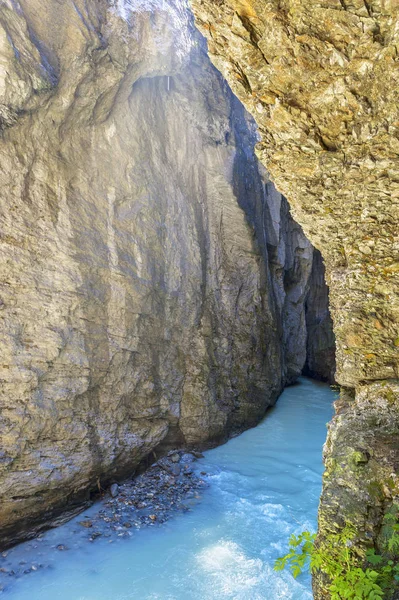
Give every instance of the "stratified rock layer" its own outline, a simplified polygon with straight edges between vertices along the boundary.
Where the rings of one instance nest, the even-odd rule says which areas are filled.
[[[254,124],[209,61],[184,5],[168,2],[134,2],[23,0],[0,3],[1,62],[0,111],[2,129],[0,175],[1,186],[0,395],[0,544],[12,543],[43,525],[51,525],[66,508],[73,510],[90,490],[131,472],[146,455],[159,446],[213,444],[257,422],[285,385],[299,375],[306,360],[306,307],[313,264],[313,248],[291,218],[285,201],[268,181],[253,152],[257,134]]]
[[[399,65],[398,61],[399,7],[397,1],[383,0],[192,0],[198,26],[208,36],[211,58],[230,83],[233,90],[256,119],[262,138],[257,151],[278,189],[288,198],[294,215],[309,238],[322,253],[326,266],[337,347],[337,380],[342,385],[356,390],[355,400],[332,426],[327,447],[328,478],[325,483],[320,512],[321,537],[357,513],[356,522],[372,532],[369,544],[376,538],[381,515],[399,494],[398,486],[386,486],[387,472],[397,473],[397,379],[399,375],[399,244],[398,236],[399,199]],[[341,475],[338,456],[352,447],[350,431],[357,433],[361,445],[381,448],[366,475],[351,480]],[[380,403],[381,419],[374,419],[375,404],[380,396],[379,385],[391,389],[392,404]],[[388,437],[386,423],[390,414],[393,429]],[[383,504],[377,518],[372,506]],[[316,599],[324,594],[316,585]],[[338,499],[332,506],[329,499],[335,495]],[[378,496],[383,489],[383,500]]]

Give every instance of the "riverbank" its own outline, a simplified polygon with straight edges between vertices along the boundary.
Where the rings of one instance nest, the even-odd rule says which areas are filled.
[[[198,452],[186,452],[182,450],[172,450],[164,457],[156,461],[142,473],[119,484],[115,483],[107,490],[102,490],[100,494],[101,500],[74,520],[74,526],[65,530],[68,534],[64,540],[61,533],[60,543],[49,547],[63,553],[73,549],[74,539],[80,543],[97,541],[100,537],[111,543],[121,538],[131,538],[134,532],[143,528],[162,525],[180,512],[188,512],[201,498],[201,494],[208,484],[204,478],[206,471],[195,472],[194,463],[204,455]],[[29,553],[29,559],[15,560],[19,553],[11,549],[0,554],[0,593],[12,588],[13,580],[35,573],[39,570],[51,568],[51,562],[46,563],[38,560],[32,560],[36,553]],[[42,556],[42,551],[48,536],[41,534],[32,543],[19,545],[20,549],[24,548],[37,551],[37,557]]]

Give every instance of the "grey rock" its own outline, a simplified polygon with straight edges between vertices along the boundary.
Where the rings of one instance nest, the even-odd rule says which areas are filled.
[[[113,499],[119,495],[119,488],[118,484],[115,483],[110,486],[110,494]]]
[[[197,459],[199,459],[204,458],[204,454],[200,452],[196,451],[191,451],[191,454]]]
[[[169,471],[174,477],[178,477],[179,476],[181,472],[181,468],[180,465],[176,464],[172,464],[169,469]]]
[[[194,462],[196,459],[196,458],[193,453],[189,452],[191,453],[185,453],[181,455],[180,461],[182,464],[186,464]]]
[[[324,267],[320,252],[314,250],[312,269],[309,290],[306,300],[305,307],[306,313],[307,347],[306,361],[304,369],[305,375],[331,383],[335,383],[335,372],[336,368],[335,359],[335,337],[334,337],[332,320],[329,309],[329,296],[324,277]]]

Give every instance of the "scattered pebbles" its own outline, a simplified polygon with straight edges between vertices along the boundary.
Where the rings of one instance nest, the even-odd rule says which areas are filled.
[[[71,522],[68,529],[68,545],[61,543],[49,547],[56,551],[63,552],[73,549],[73,535],[80,541],[92,543],[99,538],[110,543],[122,539],[134,536],[134,531],[145,527],[161,525],[179,512],[187,512],[201,497],[201,492],[208,485],[194,470],[193,463],[203,455],[198,452],[187,452],[174,450],[150,466],[146,471],[132,479],[119,484],[113,483],[104,495],[97,512],[92,512],[79,521]],[[35,561],[31,562],[13,560],[13,549],[0,554],[0,594],[5,591],[11,579],[46,568],[52,568],[52,563],[44,565]],[[45,549],[46,538],[40,534],[33,542],[25,545],[30,556],[35,553],[42,558],[48,554],[49,548]],[[201,476],[207,475],[202,470]]]

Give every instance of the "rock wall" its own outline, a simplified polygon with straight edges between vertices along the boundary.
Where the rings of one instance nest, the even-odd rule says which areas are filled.
[[[398,379],[399,375],[399,252],[398,225],[399,210],[398,163],[399,115],[398,80],[399,4],[392,0],[282,0],[191,0],[198,25],[208,38],[211,58],[230,83],[233,90],[256,119],[262,139],[258,147],[258,155],[267,167],[276,186],[289,200],[295,219],[302,225],[307,236],[321,252],[325,261],[337,347],[337,380],[345,389],[339,411],[331,426],[326,451],[326,473],[320,511],[320,541],[346,523],[354,523],[359,533],[359,553],[367,545],[378,544],[378,533],[384,514],[399,497],[398,466],[399,431],[396,425],[399,413]],[[315,598],[325,598],[325,590],[315,581]],[[371,458],[357,462],[352,460],[354,451]]]
[[[184,4],[171,2],[80,0],[60,3],[53,0],[7,0],[0,3],[0,117],[1,121],[0,200],[1,213],[0,366],[0,545],[7,545],[54,523],[66,510],[75,511],[91,490],[132,472],[138,463],[153,450],[174,445],[210,445],[257,422],[285,386],[300,374],[306,359],[306,307],[314,250],[291,218],[285,200],[274,190],[253,152],[257,136],[255,125],[209,60]]]
[[[325,270],[320,251],[314,250],[311,276],[309,284],[309,290],[305,305],[306,315],[307,343],[307,351],[306,361],[303,374],[313,378],[332,383],[335,381],[335,339],[333,331],[333,325],[329,308],[329,300],[328,289],[325,282]]]

